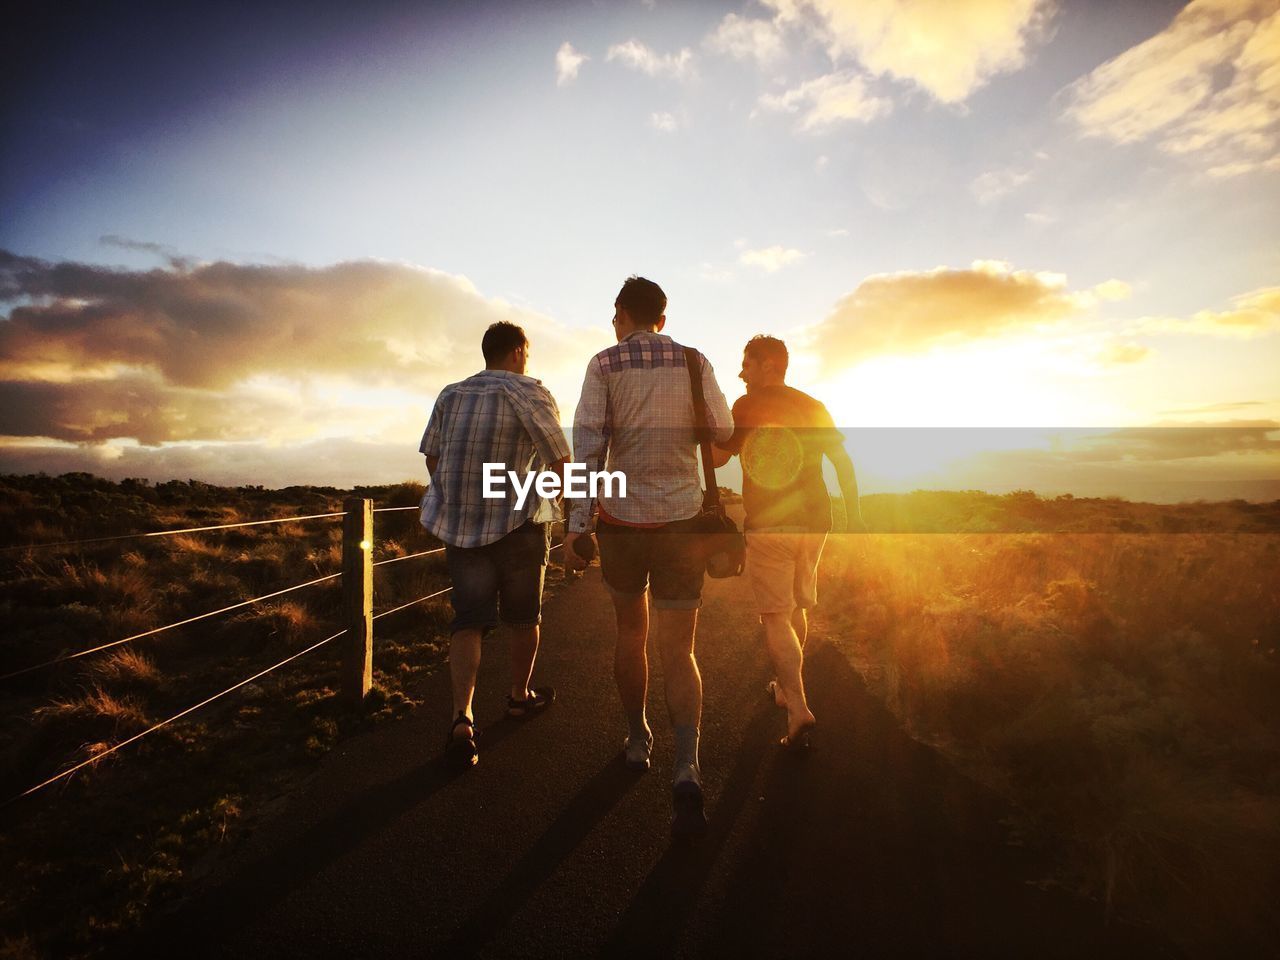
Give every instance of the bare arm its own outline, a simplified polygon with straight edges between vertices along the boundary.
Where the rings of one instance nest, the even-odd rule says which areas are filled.
[[[826,455],[834,467],[846,510],[846,529],[850,532],[866,532],[866,527],[860,511],[858,486],[854,466],[850,457],[842,444],[828,449]]]

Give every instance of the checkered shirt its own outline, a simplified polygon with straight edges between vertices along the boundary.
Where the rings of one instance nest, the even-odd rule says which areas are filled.
[[[516,510],[517,495],[504,471],[513,470],[522,477],[531,471],[543,468],[571,456],[553,396],[537,379],[505,371],[487,369],[460,382],[446,386],[438,396],[420,445],[420,453],[440,459],[421,504],[420,520],[424,528],[444,542],[458,547],[478,547],[496,541],[529,520],[547,522],[560,518],[557,502],[539,497],[531,486],[522,509]],[[484,498],[483,494],[483,463],[503,463],[503,481],[499,488],[507,494],[505,499]]]
[[[603,469],[625,473],[627,496],[600,497],[600,506],[613,518],[632,523],[660,523],[690,518],[700,510],[703,498],[694,423],[691,386],[683,347],[667,336],[647,331],[636,331],[598,354],[589,362],[573,425],[575,460],[584,463],[588,472]],[[717,441],[726,441],[733,432],[732,416],[709,361],[699,352],[707,424]],[[570,500],[568,530],[585,532],[596,504],[589,499]]]

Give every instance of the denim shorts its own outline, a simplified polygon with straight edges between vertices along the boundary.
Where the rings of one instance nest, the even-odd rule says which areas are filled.
[[[485,634],[500,622],[515,626],[532,626],[540,624],[542,595],[549,550],[549,526],[530,521],[493,543],[473,548],[461,548],[446,544],[446,562],[453,586],[450,596],[455,615],[451,625],[451,633],[466,629],[481,629]]]
[[[601,521],[596,525],[603,579],[610,592],[617,596],[639,596],[649,588],[655,608],[694,609],[700,607],[705,564],[701,548],[703,536],[695,530],[695,517],[652,528],[633,527]]]

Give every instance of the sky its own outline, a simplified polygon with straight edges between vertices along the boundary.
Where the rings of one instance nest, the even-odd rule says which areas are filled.
[[[669,297],[667,334],[704,350],[732,402],[743,342],[758,332],[785,338],[793,356],[787,381],[821,398],[848,436],[865,492],[932,486],[1150,496],[1280,497],[1280,0],[908,0],[618,3],[68,4],[38,12],[0,48],[0,469],[277,485],[425,480],[417,444],[437,392],[481,368],[480,335],[496,319],[521,323],[531,339],[530,374],[546,382],[570,425],[587,359],[611,342],[612,298],[630,273],[659,281]]]

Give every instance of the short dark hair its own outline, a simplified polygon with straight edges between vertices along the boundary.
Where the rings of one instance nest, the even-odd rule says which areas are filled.
[[[615,300],[615,308],[625,309],[636,323],[654,328],[663,315],[667,304],[667,297],[659,285],[645,278],[633,275],[626,280]]]
[[[517,349],[528,344],[527,336],[521,327],[508,321],[498,321],[489,326],[482,339],[482,350],[486,364],[491,364],[501,360]]]
[[[789,354],[785,343],[781,340],[771,336],[763,335],[756,335],[748,341],[744,349],[745,353],[758,360],[768,360],[773,362],[775,367],[781,375],[785,376],[789,361]]]

